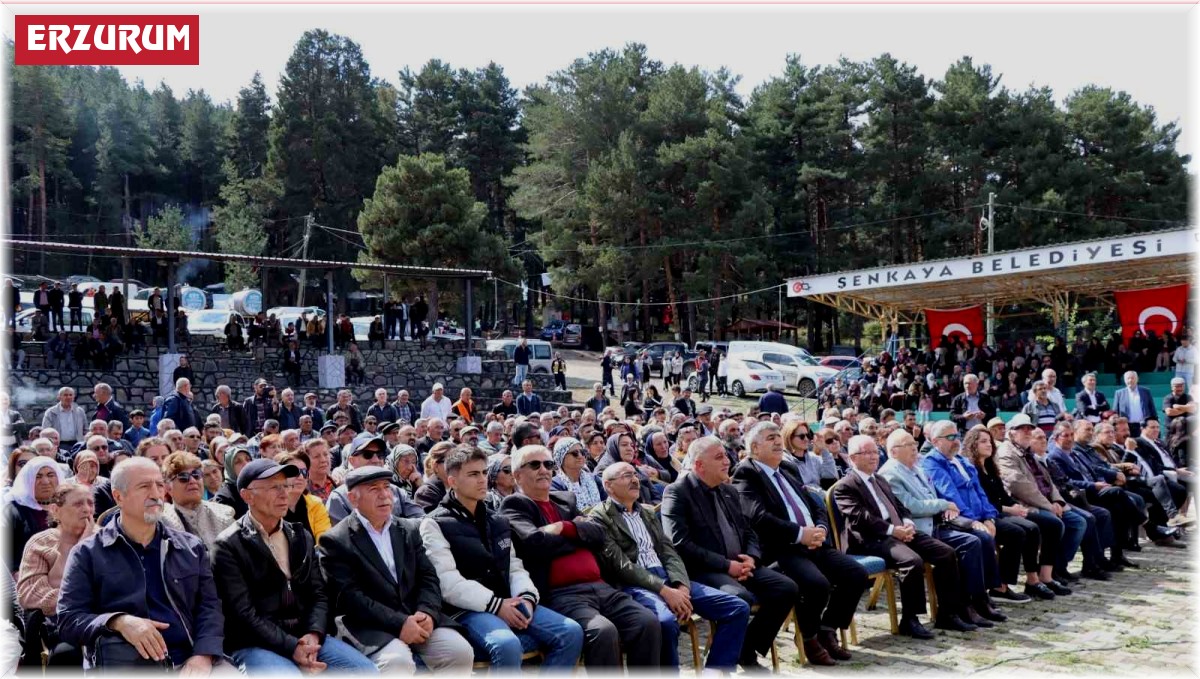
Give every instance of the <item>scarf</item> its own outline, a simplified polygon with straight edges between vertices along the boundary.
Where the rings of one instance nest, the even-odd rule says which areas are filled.
[[[602,502],[599,485],[595,476],[585,468],[581,468],[578,482],[572,481],[562,470],[562,464],[567,452],[572,448],[578,445],[581,449],[580,453],[587,454],[579,440],[571,437],[562,437],[556,443],[553,453],[555,461],[558,466],[557,478],[575,495],[578,509],[581,513]]]
[[[36,499],[34,493],[34,488],[37,475],[41,469],[49,467],[55,471],[56,475],[60,473],[58,465],[53,459],[42,456],[37,456],[25,465],[17,475],[9,495],[12,501],[28,508],[40,511],[47,511]]]

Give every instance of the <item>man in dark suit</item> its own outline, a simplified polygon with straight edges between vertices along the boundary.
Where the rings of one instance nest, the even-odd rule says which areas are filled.
[[[93,396],[97,407],[92,419],[108,422],[116,421],[121,423],[123,429],[130,427],[130,420],[124,408],[115,400],[111,386],[101,381],[93,387]]]
[[[1114,397],[1113,410],[1119,415],[1128,419],[1131,435],[1135,437],[1140,435],[1142,426],[1149,420],[1157,418],[1155,404],[1149,390],[1138,385],[1138,375],[1136,371],[1131,370],[1124,373],[1125,389],[1117,391]]]
[[[791,578],[766,567],[758,537],[743,512],[737,490],[729,483],[730,460],[720,439],[708,436],[692,441],[687,452],[693,468],[665,489],[662,505],[662,517],[665,530],[694,580],[737,596],[751,604],[758,603],[759,609],[749,624],[738,662],[745,668],[761,669],[756,656],[767,654],[789,611],[797,604],[798,588]]]
[[[221,427],[226,429],[249,436],[253,433],[247,431],[242,404],[233,400],[231,390],[228,385],[220,385],[215,389],[216,402],[209,412],[218,414],[221,418]]]
[[[744,511],[762,542],[764,564],[775,564],[798,585],[801,601],[796,607],[797,622],[804,638],[804,650],[809,662],[815,665],[834,665],[835,659],[848,660],[852,657],[838,642],[837,630],[849,627],[859,600],[869,584],[868,573],[857,561],[834,548],[826,539],[831,531],[826,511],[805,489],[797,469],[790,463],[783,464],[785,451],[779,427],[768,421],[753,426],[747,438],[749,456],[735,467],[732,481],[740,494]]]
[[[1097,379],[1095,373],[1088,373],[1082,377],[1083,390],[1076,394],[1076,406],[1073,414],[1076,419],[1085,419],[1094,424],[1100,422],[1104,413],[1110,409],[1109,402],[1104,394],[1096,390]]]
[[[511,525],[517,552],[542,596],[544,605],[579,623],[584,631],[584,662],[589,669],[619,668],[622,648],[628,667],[658,667],[661,659],[661,632],[657,617],[627,594],[603,581],[595,553],[604,551],[606,536],[603,526],[578,514],[574,496],[571,492],[550,492],[551,482],[557,468],[549,451],[539,444],[517,448],[512,454],[511,465],[520,491],[504,498],[500,511]]]
[[[39,310],[49,319],[51,306],[50,293],[47,283],[43,282],[33,294],[33,303],[35,308]]]
[[[362,466],[348,473],[345,483],[354,512],[321,536],[319,551],[336,617],[345,631],[344,639],[372,660],[381,671],[396,670],[410,676],[416,669],[414,653],[433,671],[469,672],[475,655],[469,643],[442,613],[442,599],[438,575],[423,548],[417,525],[393,518],[394,495],[391,490],[391,471],[377,466]]]
[[[50,309],[50,316],[52,327],[55,331],[65,330],[64,315],[63,315],[65,304],[65,294],[60,283],[55,283],[53,289],[50,290],[48,294]]]
[[[844,519],[850,552],[878,556],[899,572],[901,581],[902,617],[899,625],[900,633],[920,639],[931,639],[935,635],[922,625],[917,616],[925,611],[924,563],[933,565],[934,582],[939,602],[939,620],[935,621],[940,627],[952,627],[961,622],[954,613],[962,608],[958,605],[959,578],[956,554],[950,546],[916,529],[909,512],[893,493],[887,481],[875,473],[878,463],[878,446],[869,436],[856,435],[848,442],[848,453],[854,468],[832,487],[832,497]]]
[[[996,415],[997,410],[990,396],[979,389],[979,378],[975,375],[969,373],[963,377],[964,391],[955,396],[951,402],[950,415],[952,420],[959,428],[963,432],[969,431],[973,426],[985,423]]]
[[[1178,508],[1183,507],[1189,493],[1189,487],[1192,476],[1190,471],[1179,468],[1164,446],[1159,440],[1161,426],[1157,420],[1149,420],[1144,425],[1140,436],[1135,439],[1127,439],[1125,443],[1126,451],[1125,460],[1138,464],[1142,480],[1152,487],[1164,508],[1175,509],[1167,512],[1171,518],[1168,522],[1168,526],[1177,526],[1193,522]]]

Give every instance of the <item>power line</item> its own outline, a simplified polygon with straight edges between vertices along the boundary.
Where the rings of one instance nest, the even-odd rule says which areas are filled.
[[[628,302],[596,300],[556,294],[542,291],[541,294],[558,299],[593,304],[608,304],[618,306],[629,306],[636,307],[640,306],[655,307],[673,306],[671,302]],[[731,295],[701,299],[688,299],[685,303],[701,303],[733,299],[775,290],[785,286],[787,284],[779,284],[751,291],[743,292]],[[504,279],[493,277],[495,281],[521,290],[521,285]]]
[[[1008,204],[996,203],[996,207],[1005,207],[1017,210],[1051,213],[1085,217],[1096,220],[1145,222],[1152,223],[1185,223],[1188,219],[1158,219],[1116,216],[1108,216],[1091,214],[1079,212]]]

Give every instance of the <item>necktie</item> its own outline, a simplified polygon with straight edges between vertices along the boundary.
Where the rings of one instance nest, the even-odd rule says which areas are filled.
[[[773,476],[785,501],[791,509],[795,517],[798,524],[802,527],[808,525],[801,508],[799,507],[786,486],[787,482],[782,477],[780,472],[777,470]]]
[[[725,546],[725,552],[728,559],[735,560],[740,552],[740,540],[727,517],[723,503],[721,499],[719,490],[713,489],[712,494],[714,509],[717,519],[721,536]]]
[[[875,482],[874,475],[867,479],[868,484],[882,503],[887,509],[889,522],[898,527],[903,525],[899,513],[889,499],[879,488]]]

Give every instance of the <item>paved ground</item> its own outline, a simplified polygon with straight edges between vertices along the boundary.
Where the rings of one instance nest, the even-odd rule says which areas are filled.
[[[1074,594],[1054,600],[1001,607],[1010,620],[990,630],[965,633],[939,631],[936,640],[921,642],[890,634],[884,602],[873,612],[860,611],[856,619],[860,644],[851,646],[854,659],[831,668],[801,666],[790,632],[781,633],[775,642],[784,674],[833,674],[864,673],[892,675],[941,673],[1019,676],[1061,674],[1165,675],[1196,676],[1193,565],[1196,547],[1185,549],[1160,548],[1143,541],[1143,552],[1128,554],[1142,569],[1116,573],[1110,583],[1085,580],[1073,586]],[[686,666],[691,667],[691,652],[685,636],[679,655]],[[708,631],[701,627],[702,644]],[[1079,570],[1079,558],[1071,569]],[[1200,540],[1194,533],[1191,542]]]

